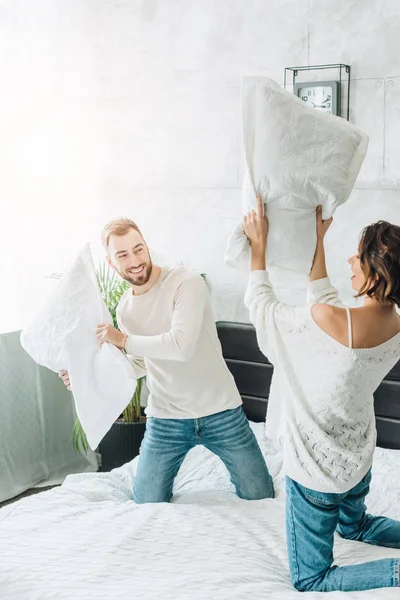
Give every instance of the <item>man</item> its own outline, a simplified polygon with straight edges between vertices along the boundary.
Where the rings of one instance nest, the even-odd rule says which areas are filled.
[[[273,483],[258,444],[243,411],[241,398],[223,358],[214,320],[207,286],[200,275],[181,267],[170,268],[153,265],[148,248],[137,225],[128,219],[111,221],[103,230],[102,239],[108,262],[130,286],[121,299],[117,311],[119,331],[110,325],[99,324],[96,331],[99,344],[110,343],[126,352],[138,377],[146,375],[149,392],[146,431],[141,449],[133,497],[137,503],[170,501],[175,477],[188,451],[200,443],[221,458],[228,470],[239,497],[250,500],[273,497]],[[69,375],[65,371],[60,374],[65,384],[69,386]]]

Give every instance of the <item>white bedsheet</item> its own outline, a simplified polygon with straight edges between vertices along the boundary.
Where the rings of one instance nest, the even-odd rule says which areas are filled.
[[[20,501],[0,510],[0,595],[2,600],[71,599],[112,600],[126,599],[155,600],[247,600],[308,598],[317,600],[327,597],[321,593],[298,593],[290,584],[285,543],[284,484],[280,452],[268,446],[262,435],[263,424],[253,425],[274,477],[277,495],[276,499],[249,502],[238,499],[234,493],[224,466],[205,449],[198,447],[188,455],[176,480],[174,501],[170,504],[136,506],[130,499],[137,459],[110,474],[70,475],[62,487]],[[367,502],[371,511],[400,519],[400,455],[398,451],[378,449],[375,456],[372,490]],[[400,551],[374,547],[336,538],[335,555],[340,565],[400,555]],[[394,600],[400,597],[399,588],[348,593],[334,592],[328,598],[347,600]]]

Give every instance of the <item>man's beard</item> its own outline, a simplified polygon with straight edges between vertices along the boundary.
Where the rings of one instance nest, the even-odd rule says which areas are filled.
[[[129,270],[123,273],[119,273],[122,278],[129,283],[134,286],[141,286],[147,284],[150,278],[152,271],[153,265],[150,259],[150,261],[139,266],[144,267],[143,271],[138,275]]]

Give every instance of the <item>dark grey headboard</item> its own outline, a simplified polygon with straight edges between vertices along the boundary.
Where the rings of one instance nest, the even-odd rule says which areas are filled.
[[[269,391],[273,368],[264,355],[259,350],[253,325],[231,322],[217,322],[217,330],[222,346],[223,354],[229,369],[233,375],[240,393],[243,399],[244,409],[249,419],[258,422],[264,420],[267,410]],[[384,448],[400,449],[400,361],[384,380],[375,393],[375,408],[378,437],[377,444]]]

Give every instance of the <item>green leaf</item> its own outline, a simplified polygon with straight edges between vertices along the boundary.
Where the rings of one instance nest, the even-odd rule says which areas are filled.
[[[82,454],[87,454],[89,447],[86,435],[79,420],[77,419],[74,425],[72,435],[72,440],[73,446],[76,452],[80,452],[82,448]]]
[[[137,385],[135,392],[130,402],[123,412],[123,417],[126,422],[135,422],[140,421],[141,417],[141,396],[145,377],[138,378]]]

